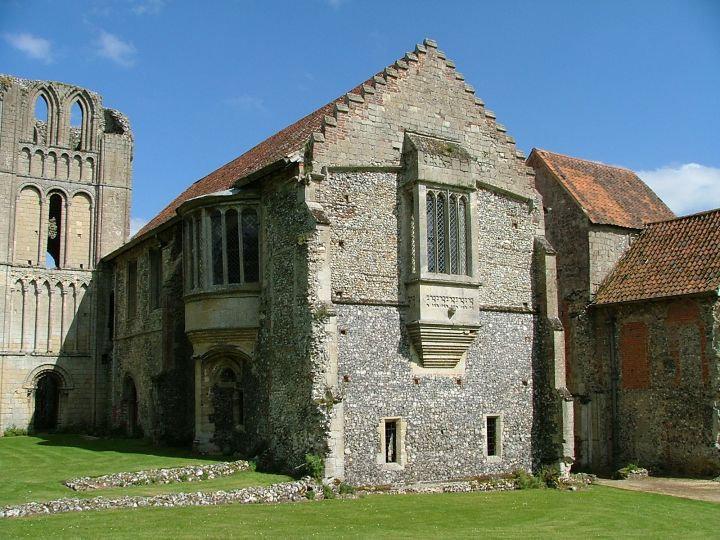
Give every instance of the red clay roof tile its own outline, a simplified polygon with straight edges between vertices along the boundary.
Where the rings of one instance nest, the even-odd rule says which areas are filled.
[[[720,288],[720,209],[710,211],[648,225],[647,229],[641,234],[598,290],[595,297],[595,304],[608,304],[716,291]]]
[[[323,117],[333,115],[335,103],[344,102],[346,94],[343,95],[273,135],[232,161],[192,184],[141,229],[136,234],[136,239],[173,218],[179,206],[186,201],[196,197],[229,189],[241,179],[303,148],[313,133],[321,131]],[[363,85],[375,86],[372,78],[352,89],[349,93],[360,94]]]
[[[641,229],[646,223],[674,218],[674,214],[638,176],[630,170],[567,156],[534,148],[528,161],[532,160],[534,154],[538,156],[577,202],[591,222],[597,224],[615,225],[623,227]]]

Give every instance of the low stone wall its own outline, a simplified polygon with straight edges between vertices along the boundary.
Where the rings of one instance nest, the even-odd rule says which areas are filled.
[[[247,461],[240,460],[238,461],[196,466],[198,465],[173,468],[154,469],[132,472],[123,472],[95,477],[84,477],[68,480],[63,483],[73,491],[82,491],[118,487],[124,487],[136,485],[163,484],[209,480],[247,470],[251,467]]]
[[[0,518],[23,517],[36,515],[95,510],[152,507],[210,506],[214,505],[293,502],[305,499],[305,494],[309,489],[322,494],[322,489],[313,479],[305,478],[297,481],[276,484],[265,487],[255,487],[226,491],[182,493],[171,493],[153,496],[128,496],[115,498],[97,497],[84,499],[76,498],[67,498],[44,502],[33,502],[17,505],[6,506],[0,509]]]

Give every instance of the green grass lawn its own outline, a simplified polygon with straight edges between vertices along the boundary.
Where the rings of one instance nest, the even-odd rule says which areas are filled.
[[[116,472],[175,467],[184,465],[213,463],[219,459],[198,457],[187,450],[172,448],[155,448],[138,439],[106,439],[88,440],[76,435],[50,435],[41,437],[0,437],[0,506],[31,501],[43,501],[66,497],[80,497],[136,495],[152,495],[169,492],[232,489],[256,485],[267,485],[288,480],[288,476],[245,472],[208,481],[170,484],[159,484],[78,492],[72,491],[61,483],[65,480],[81,476],[97,476]]]
[[[240,505],[167,509],[145,509],[74,513],[0,521],[0,538],[264,538],[500,538],[504,537],[537,538],[717,538],[720,530],[720,505],[596,486],[584,492],[567,492],[551,490],[531,490],[511,492],[390,496],[375,495],[353,500],[308,501],[294,504],[270,505]]]
[[[253,537],[292,538],[318,537],[327,538],[581,538],[585,537],[626,538],[715,538],[720,536],[720,505],[665,496],[595,486],[585,491],[528,490],[511,492],[390,496],[374,495],[351,500],[306,501],[294,504],[268,505],[238,505],[165,509],[154,508],[76,513],[0,520],[0,538],[248,538]],[[74,436],[0,438],[0,504],[49,499],[75,494],[59,483],[68,477],[208,462],[180,450],[151,448],[135,440],[89,441]],[[149,494],[171,490],[209,490],[265,484],[286,480],[284,476],[245,472],[219,480],[195,483],[113,489],[93,492],[106,495]]]

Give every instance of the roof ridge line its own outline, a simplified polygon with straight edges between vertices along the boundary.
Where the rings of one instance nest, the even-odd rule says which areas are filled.
[[[621,170],[631,172],[637,176],[637,172],[632,169],[627,167],[616,165],[610,165],[606,163],[599,161],[572,156],[558,152],[542,149],[543,148],[534,147],[533,149],[539,152],[543,152],[555,155],[576,161],[580,161],[590,163],[604,167],[608,168]]]

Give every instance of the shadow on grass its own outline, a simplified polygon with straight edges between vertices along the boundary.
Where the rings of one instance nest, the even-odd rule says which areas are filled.
[[[70,434],[35,433],[29,436],[38,440],[37,445],[42,446],[73,447],[96,452],[114,452],[132,454],[141,454],[165,457],[197,459],[212,461],[225,461],[236,459],[230,456],[214,456],[204,455],[193,452],[191,448],[185,447],[156,446],[143,439],[135,438],[111,437],[97,437],[88,435]]]

